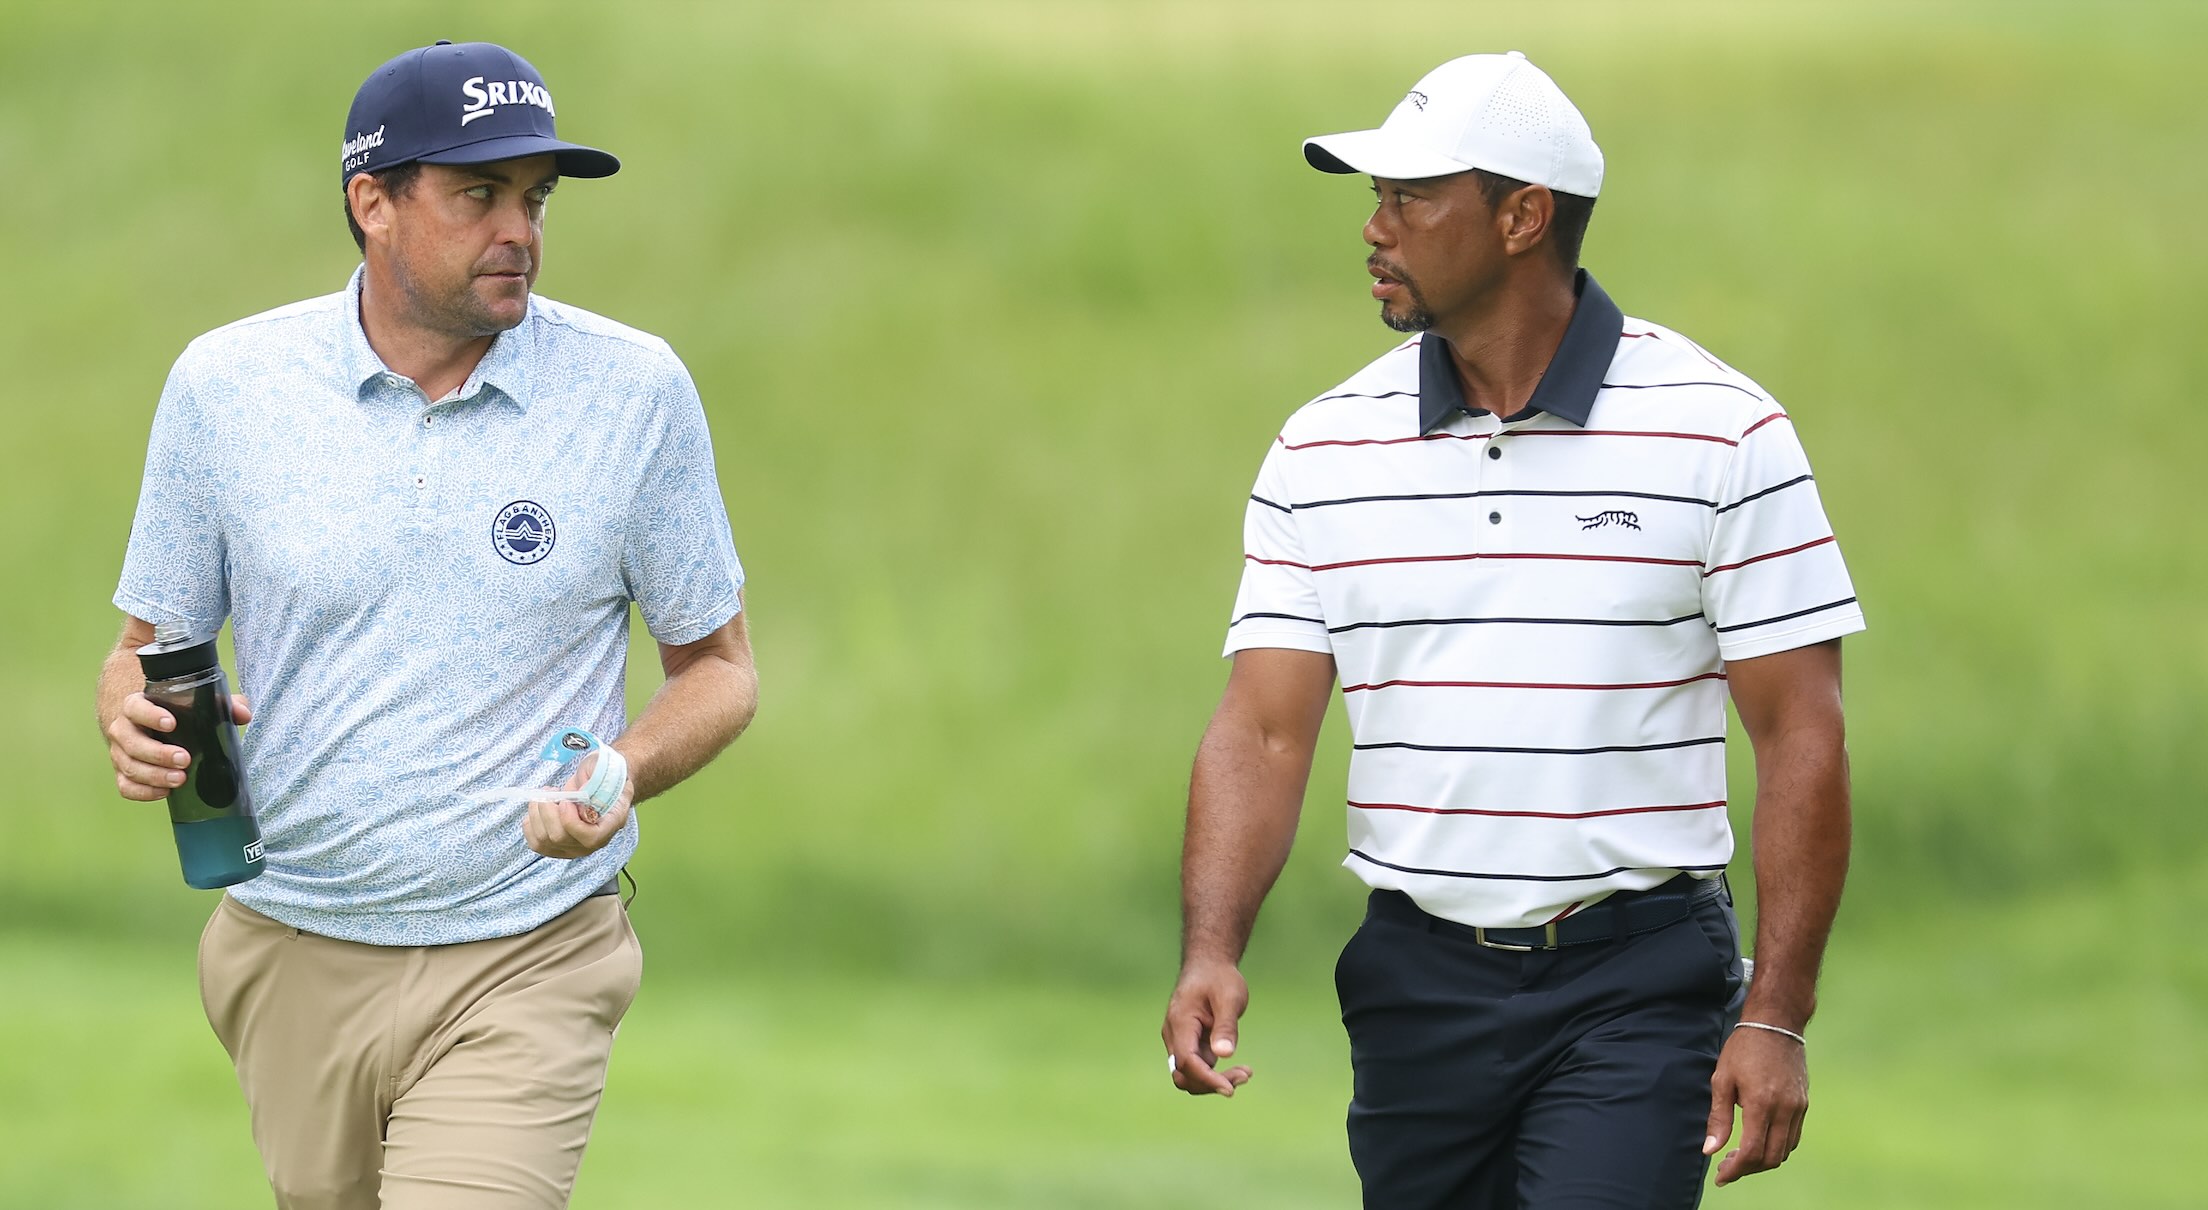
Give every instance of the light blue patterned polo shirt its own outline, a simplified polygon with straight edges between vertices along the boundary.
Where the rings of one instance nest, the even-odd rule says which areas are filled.
[[[718,486],[704,413],[688,372],[664,341],[576,308],[534,297],[522,324],[498,336],[468,381],[435,406],[373,353],[358,321],[359,271],[345,290],[230,324],[193,341],[171,371],[154,419],[143,486],[115,604],[147,622],[185,622],[207,632],[232,621],[239,683],[256,715],[242,733],[245,774],[266,837],[266,873],[230,891],[242,903],[291,926],[332,937],[383,945],[442,944],[521,934],[558,915],[607,882],[636,848],[635,818],[603,851],[574,862],[541,857],[524,845],[521,804],[473,804],[470,793],[523,783],[556,726],[580,724],[609,739],[622,732],[629,603],[635,600],[652,636],[669,645],[697,641],[736,616],[743,577]]]

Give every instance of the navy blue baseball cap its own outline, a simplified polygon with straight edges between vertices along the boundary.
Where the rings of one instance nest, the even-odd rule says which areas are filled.
[[[536,69],[515,53],[493,43],[439,43],[400,54],[375,70],[359,88],[348,116],[341,156],[341,180],[415,161],[439,164],[473,164],[545,154],[554,154],[560,176],[594,178],[610,176],[619,170],[619,159],[605,152],[556,139],[552,97]]]

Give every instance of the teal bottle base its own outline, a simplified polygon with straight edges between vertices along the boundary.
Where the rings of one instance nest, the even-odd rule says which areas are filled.
[[[257,821],[243,815],[235,817],[171,824],[186,883],[196,889],[215,889],[242,883],[260,875],[265,870]]]

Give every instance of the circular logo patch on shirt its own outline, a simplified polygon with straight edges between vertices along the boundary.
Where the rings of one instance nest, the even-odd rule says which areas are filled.
[[[556,531],[552,518],[546,510],[532,501],[520,500],[508,505],[498,513],[493,526],[493,544],[498,554],[509,562],[520,565],[528,565],[540,561],[550,553],[556,541]]]

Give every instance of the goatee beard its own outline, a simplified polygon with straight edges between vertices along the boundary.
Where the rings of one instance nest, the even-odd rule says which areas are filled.
[[[1433,316],[1422,307],[1414,302],[1411,308],[1405,313],[1399,316],[1391,313],[1384,302],[1381,311],[1381,318],[1384,324],[1395,331],[1406,333],[1416,333],[1431,329],[1434,323]]]

